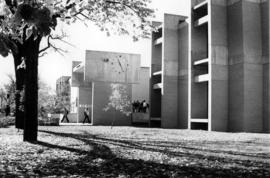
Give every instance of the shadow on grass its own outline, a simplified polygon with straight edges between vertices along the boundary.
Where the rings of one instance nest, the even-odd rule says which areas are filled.
[[[67,146],[56,145],[51,143],[47,143],[42,141],[37,142],[36,144],[52,149],[58,149],[75,153],[79,156],[74,159],[72,157],[64,158],[51,158],[44,163],[41,163],[32,170],[35,176],[54,176],[58,177],[63,176],[70,177],[71,175],[81,177],[164,177],[242,177],[265,177],[269,176],[270,172],[267,168],[270,166],[261,162],[259,168],[252,170],[249,169],[254,163],[250,161],[245,161],[204,155],[178,151],[171,151],[162,147],[162,144],[171,147],[183,148],[189,150],[195,149],[194,148],[178,145],[172,142],[152,142],[142,143],[133,141],[104,138],[98,135],[93,135],[86,132],[81,134],[63,133],[44,130],[40,130],[40,132],[65,138],[72,138],[81,141],[91,149],[89,152],[82,149],[74,148]],[[124,158],[116,155],[107,145],[116,146],[125,149],[130,149],[162,153],[172,158],[177,157],[183,158],[186,157],[198,164],[191,164],[187,165],[183,164],[179,165],[172,165],[168,163],[161,164],[154,161],[149,161]],[[220,165],[211,166],[207,164],[203,165],[201,160],[206,160],[213,161],[218,161],[222,163],[234,163],[239,162],[247,168],[224,168]],[[11,177],[15,175],[10,171],[6,171],[7,175]],[[24,173],[23,176],[28,176],[28,173]]]

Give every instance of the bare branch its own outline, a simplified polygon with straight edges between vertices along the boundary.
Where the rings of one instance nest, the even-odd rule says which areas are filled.
[[[47,38],[47,46],[39,51],[39,54],[45,51],[51,47],[51,45],[50,40],[51,36],[50,34]]]
[[[53,48],[54,50],[55,51],[62,55],[64,54],[62,53],[67,53],[67,51],[57,47],[50,42],[51,38],[53,40],[59,40],[63,42],[72,46],[73,46],[73,45],[67,42],[62,39],[65,35],[63,32],[63,36],[58,35],[56,36],[49,35],[47,38],[47,46],[39,51],[39,54],[45,51],[50,48]],[[42,57],[46,54],[48,53],[44,53],[39,56]]]

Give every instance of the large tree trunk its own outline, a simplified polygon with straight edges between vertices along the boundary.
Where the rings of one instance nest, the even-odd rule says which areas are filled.
[[[38,121],[38,60],[39,48],[40,40],[39,38],[35,40],[31,38],[27,40],[28,41],[24,44],[25,50],[25,65],[26,63],[25,77],[24,82],[25,80],[25,99],[24,106],[25,114],[24,120],[25,118],[24,127],[24,141],[28,141],[30,142],[37,141]]]
[[[15,70],[16,84],[15,103],[15,127],[19,129],[23,129],[24,127],[24,113],[22,107],[23,107],[23,103],[21,101],[21,93],[23,89],[24,81],[24,70],[22,69],[17,69],[17,67],[21,64],[22,56],[22,50],[21,46],[18,45],[18,53],[14,53],[13,55],[14,61]]]

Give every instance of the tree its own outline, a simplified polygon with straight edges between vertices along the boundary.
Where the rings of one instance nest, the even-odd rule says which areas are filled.
[[[8,74],[9,81],[8,83],[4,85],[4,87],[6,95],[6,99],[5,99],[7,103],[10,107],[12,113],[14,113],[15,109],[15,101],[16,87],[16,83],[14,77],[15,76],[9,75]]]
[[[49,112],[51,113],[54,109],[55,105],[55,101],[56,95],[52,88],[46,83],[44,81],[40,80],[39,81],[38,99],[38,106],[39,116],[41,113],[42,107],[44,111]]]
[[[46,50],[51,47],[57,50],[58,48],[50,42],[51,40],[60,39],[59,35],[52,34],[60,20],[68,24],[78,20],[83,22],[86,20],[91,21],[101,28],[100,29],[108,34],[112,31],[122,34],[131,34],[135,40],[139,37],[144,37],[149,36],[150,24],[147,18],[153,14],[153,10],[146,7],[150,0],[0,0],[0,55],[5,57],[11,52],[14,58],[14,62],[16,81],[16,90],[20,91],[24,90],[25,103],[24,104],[24,113],[19,112],[17,105],[16,108],[16,126],[19,127],[17,123],[20,119],[24,118],[24,141],[37,141],[37,135],[38,93],[38,58]],[[40,50],[40,44],[42,39],[47,40],[47,46]],[[16,92],[16,105],[20,104],[20,92]]]
[[[2,111],[4,102],[6,98],[6,94],[3,88],[0,88],[0,114]]]

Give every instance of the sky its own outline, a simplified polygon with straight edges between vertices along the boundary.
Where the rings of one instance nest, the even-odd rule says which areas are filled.
[[[78,60],[83,61],[85,54],[85,50],[90,50],[109,51],[131,53],[141,54],[141,66],[146,66],[150,67],[151,53],[151,44],[150,39],[142,39],[137,42],[133,42],[132,38],[127,36],[112,36],[108,37],[105,33],[101,32],[97,27],[91,24],[88,24],[88,27],[81,23],[76,23],[69,26],[64,25],[60,25],[59,29],[60,28],[68,35],[66,41],[73,45],[68,45],[64,43],[57,43],[64,49],[69,51],[63,55],[58,54],[52,50],[47,51],[47,54],[39,59],[39,77],[45,82],[55,89],[55,84],[58,77],[65,76],[71,76],[71,64],[73,60]],[[163,14],[166,13],[189,16],[190,0],[152,0],[150,7],[156,10],[155,17],[155,21],[162,21]],[[7,56],[9,57],[4,58],[0,56],[0,87],[4,84],[8,82],[8,74],[14,75],[14,68],[13,59],[11,55]]]

